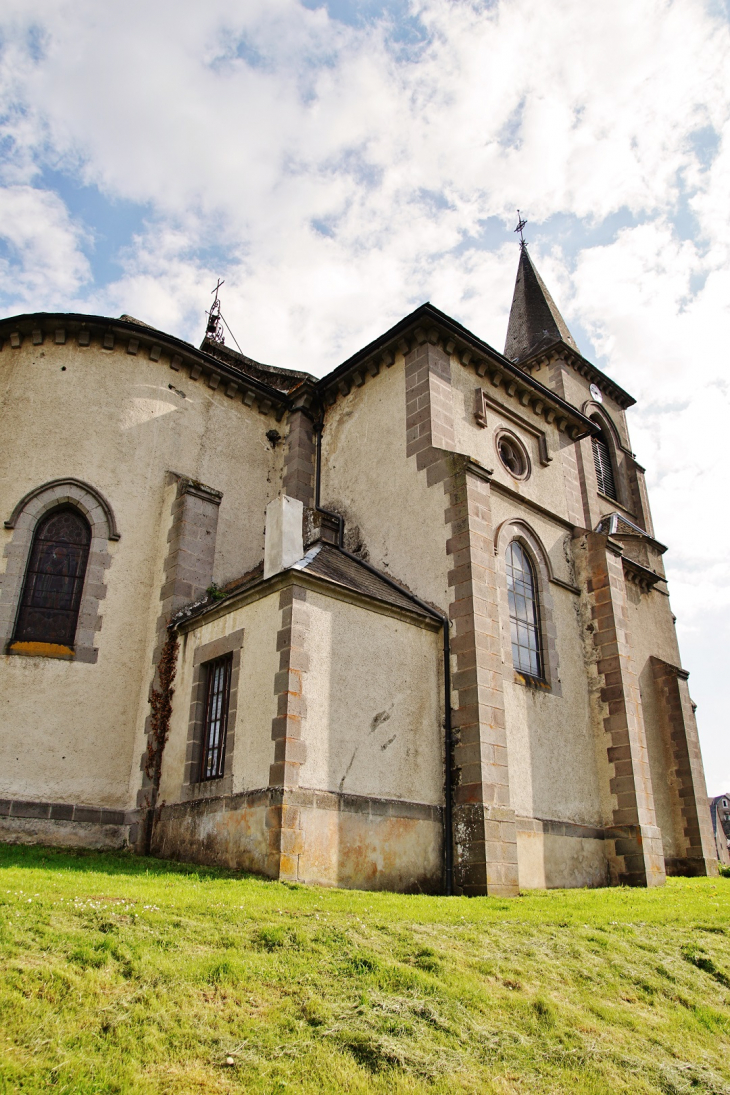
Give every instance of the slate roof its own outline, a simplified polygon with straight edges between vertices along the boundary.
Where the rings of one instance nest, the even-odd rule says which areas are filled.
[[[645,538],[658,550],[663,554],[667,551],[667,547],[656,539],[645,530],[618,512],[615,511],[602,517],[595,530],[616,538],[641,536]]]
[[[639,526],[615,510],[614,512],[603,517],[596,528],[596,531],[606,533],[610,535],[637,535],[648,536],[647,532]]]
[[[299,571],[354,592],[419,616],[424,619],[435,620],[435,615],[409,598],[407,592],[392,588],[385,579],[354,558],[344,553],[335,545],[320,540],[302,558],[286,571]],[[171,625],[178,625],[224,606],[238,596],[265,584],[269,579],[263,579],[263,563],[246,574],[226,584],[219,592],[224,596],[212,599],[206,595],[198,601],[182,607],[172,618]]]
[[[267,365],[254,360],[228,346],[205,338],[201,344],[200,350],[238,370],[244,375],[252,377],[282,392],[288,392],[299,386],[305,380],[315,380],[312,375],[305,372]]]
[[[532,261],[527,249],[524,245],[521,250],[506,339],[504,354],[511,362],[522,361],[540,349],[561,340],[577,352],[578,348],[566,324]]]
[[[340,551],[336,546],[325,542],[319,542],[293,568],[325,579],[350,590],[431,619],[432,615],[409,598],[406,594],[393,589],[387,582],[356,560]]]

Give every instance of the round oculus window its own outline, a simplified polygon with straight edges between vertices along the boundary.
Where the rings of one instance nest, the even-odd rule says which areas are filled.
[[[529,465],[527,455],[518,440],[506,433],[499,435],[496,441],[498,454],[501,462],[508,472],[514,477],[519,479],[526,478],[529,471]]]

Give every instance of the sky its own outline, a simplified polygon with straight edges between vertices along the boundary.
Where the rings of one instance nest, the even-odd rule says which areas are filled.
[[[526,216],[529,250],[584,355],[638,399],[629,414],[632,445],[647,474],[657,537],[671,548],[665,559],[682,652],[697,712],[710,794],[730,790],[730,745],[724,683],[730,646],[729,474],[726,445],[730,403],[727,348],[730,343],[730,7],[725,0],[239,0],[72,0],[0,0],[0,314],[61,310],[136,317],[198,344],[217,277],[224,278],[222,310],[244,352],[261,361],[322,375],[427,299],[502,350],[517,263],[516,207]]]

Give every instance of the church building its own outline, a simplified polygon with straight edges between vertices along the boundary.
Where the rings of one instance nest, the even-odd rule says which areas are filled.
[[[714,875],[717,859],[688,674],[681,664],[663,564],[664,545],[655,538],[642,467],[632,452],[626,417],[633,398],[584,358],[522,244],[504,354],[433,306],[425,303],[321,379],[295,369],[263,365],[223,344],[216,305],[200,349],[129,317],[32,313],[0,320],[0,402],[4,451],[0,491],[4,545],[0,558],[0,840],[81,847],[118,848],[304,883],[417,892],[508,896],[528,888],[661,884],[667,875]]]

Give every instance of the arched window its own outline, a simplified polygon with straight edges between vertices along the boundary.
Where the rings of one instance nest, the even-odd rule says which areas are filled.
[[[52,511],[40,521],[34,536],[13,639],[14,643],[38,642],[73,648],[92,532],[89,523],[75,507],[63,506]]]
[[[600,435],[592,437],[593,453],[598,489],[604,495],[617,501],[617,496],[610,449],[603,430]]]
[[[539,620],[534,569],[526,552],[518,541],[513,541],[507,546],[506,557],[506,567],[513,666],[519,671],[534,677],[542,677],[542,671],[539,629]]]

